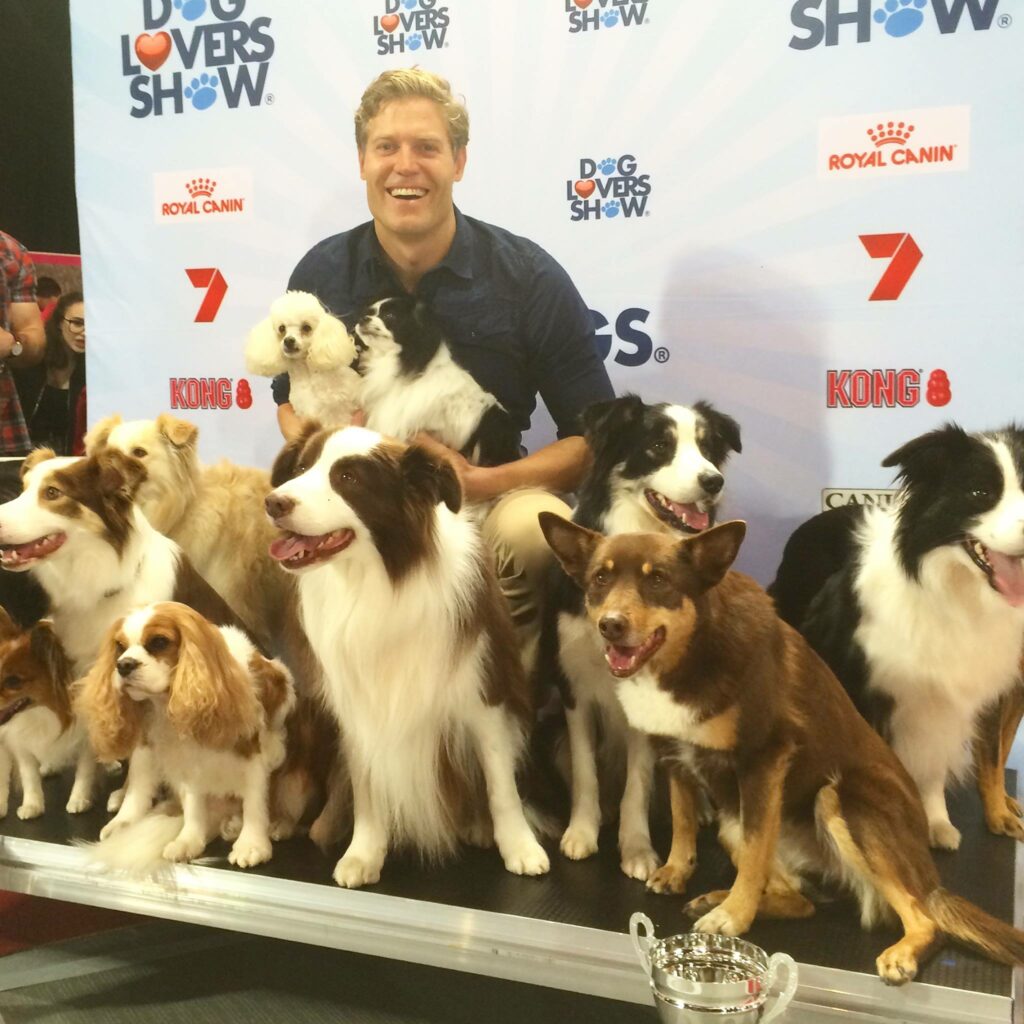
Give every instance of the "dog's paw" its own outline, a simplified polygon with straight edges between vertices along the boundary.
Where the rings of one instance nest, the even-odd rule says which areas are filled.
[[[598,851],[598,840],[597,829],[587,825],[570,825],[564,832],[560,842],[561,852],[570,859],[577,860],[587,859]]]
[[[116,814],[122,806],[125,795],[125,787],[122,786],[110,793],[107,800],[106,809],[108,813]]]
[[[334,817],[323,812],[310,825],[308,833],[309,837],[322,851],[339,842],[341,835],[340,829]]]
[[[623,873],[628,877],[641,881],[646,881],[661,865],[661,860],[648,842],[627,843],[622,846],[620,866]]]
[[[165,846],[162,855],[163,859],[173,862],[187,862],[201,855],[205,848],[205,843],[198,838],[180,836]]]
[[[275,842],[282,841],[292,838],[295,834],[296,830],[296,824],[294,820],[290,818],[278,818],[271,822],[269,833],[271,840]]]
[[[724,902],[698,919],[693,926],[692,931],[730,936],[738,936],[747,930],[749,922],[738,921]]]
[[[1024,809],[1019,801],[1007,794],[1006,793],[1005,798],[1007,811],[1011,814],[1019,818],[1024,816]]]
[[[714,908],[722,904],[730,894],[728,889],[710,891],[689,901],[683,908],[683,913],[695,920],[706,914]]]
[[[93,799],[91,794],[87,793],[77,793],[72,792],[66,805],[66,811],[72,814],[76,814],[84,812],[90,809],[93,805]]]
[[[649,874],[646,883],[647,890],[661,894],[683,894],[694,869],[693,865],[683,868],[670,864],[666,864]]]
[[[883,952],[876,960],[876,965],[879,976],[889,985],[902,985],[914,979],[918,968],[917,957],[907,950],[900,948],[903,943],[898,943]]]
[[[269,837],[257,836],[247,836],[243,834],[238,837],[231,850],[228,859],[230,863],[241,868],[252,867],[269,861],[272,856],[272,845]]]
[[[101,842],[114,834],[129,824],[129,822],[115,818],[102,827],[98,837]]]
[[[334,881],[340,886],[347,888],[357,888],[378,882],[380,878],[380,871],[381,865],[368,862],[355,855],[346,855],[338,861],[333,874]]]
[[[473,821],[465,823],[459,830],[459,837],[462,843],[480,849],[488,849],[494,846],[494,839],[493,828],[489,820],[483,818],[479,818]]]
[[[1019,841],[1024,841],[1024,821],[1008,810],[1002,814],[986,815],[986,822],[990,831],[995,834],[1008,836]]]
[[[961,833],[947,819],[930,823],[929,828],[929,841],[932,848],[951,850],[957,850],[961,842]]]
[[[46,763],[41,763],[39,767],[39,773],[41,778],[49,778],[60,773],[62,770],[62,766],[58,764]]]
[[[40,800],[29,799],[23,802],[17,810],[17,815],[20,820],[30,820],[38,817],[44,813],[44,803]]]
[[[550,866],[548,855],[536,840],[531,835],[528,840],[512,844],[510,849],[501,851],[506,869],[513,874],[534,876],[548,873]]]

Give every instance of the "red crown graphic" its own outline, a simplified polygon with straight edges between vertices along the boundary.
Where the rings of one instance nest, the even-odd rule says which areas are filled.
[[[879,147],[887,144],[905,144],[915,129],[915,126],[902,121],[896,122],[890,121],[886,123],[878,123],[876,127],[867,129],[867,133],[871,138],[875,146]]]
[[[207,178],[196,178],[186,183],[186,188],[191,198],[202,196],[212,196],[217,186],[217,182]]]

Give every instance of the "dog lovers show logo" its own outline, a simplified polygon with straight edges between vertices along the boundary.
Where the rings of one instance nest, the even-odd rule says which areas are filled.
[[[446,37],[450,21],[449,8],[436,0],[384,0],[384,13],[374,17],[373,26],[378,55],[386,56],[439,49],[446,46]]]
[[[931,31],[925,30],[921,35],[938,33],[944,36],[968,30],[978,32],[987,31],[992,27],[1009,28],[1014,21],[1010,14],[1000,10],[1001,0],[798,0],[791,6],[790,21],[796,32],[789,41],[789,48],[808,51],[823,43],[827,47],[853,41],[861,45],[885,37],[900,39],[917,35],[926,24],[932,26]]]
[[[599,160],[583,158],[579,161],[579,178],[569,178],[566,183],[566,197],[570,207],[570,218],[572,222],[594,219],[630,219],[648,215],[647,204],[651,191],[650,173],[638,173],[638,160],[631,153],[618,157],[609,157]]]
[[[627,28],[643,24],[651,0],[564,0],[568,21],[570,34],[620,27]]]
[[[132,117],[142,118],[192,110],[201,111],[220,105],[235,109],[242,105],[254,107],[273,99],[266,91],[269,64],[275,50],[270,16],[247,17],[248,0],[142,0],[142,32],[121,35],[121,64],[123,77],[128,78]]]

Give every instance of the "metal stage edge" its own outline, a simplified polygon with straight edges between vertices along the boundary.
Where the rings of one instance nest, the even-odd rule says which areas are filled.
[[[140,880],[97,873],[79,847],[0,835],[0,889],[428,965],[647,1005],[651,995],[626,933],[385,895],[196,865],[170,867],[160,880]],[[883,986],[876,976],[813,965],[800,965],[800,987],[786,1019],[796,1022],[825,1020],[987,1023],[1021,1021],[1022,969],[1013,971],[1012,998],[915,982],[898,989]],[[1021,925],[1024,849],[1017,845],[1015,921]]]

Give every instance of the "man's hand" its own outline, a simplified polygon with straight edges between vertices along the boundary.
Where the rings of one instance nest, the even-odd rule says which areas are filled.
[[[499,496],[506,489],[503,483],[503,467],[479,467],[472,464],[460,453],[449,448],[425,432],[419,432],[412,441],[430,452],[436,457],[448,461],[458,477],[463,493],[464,501],[468,503],[484,501]]]
[[[9,320],[12,331],[0,330],[0,359],[11,362],[15,367],[31,366],[39,362],[44,354],[45,346],[45,337],[44,328],[39,309],[35,302],[11,303],[9,310]],[[11,356],[11,349],[16,339],[22,343],[23,350],[19,356]]]

